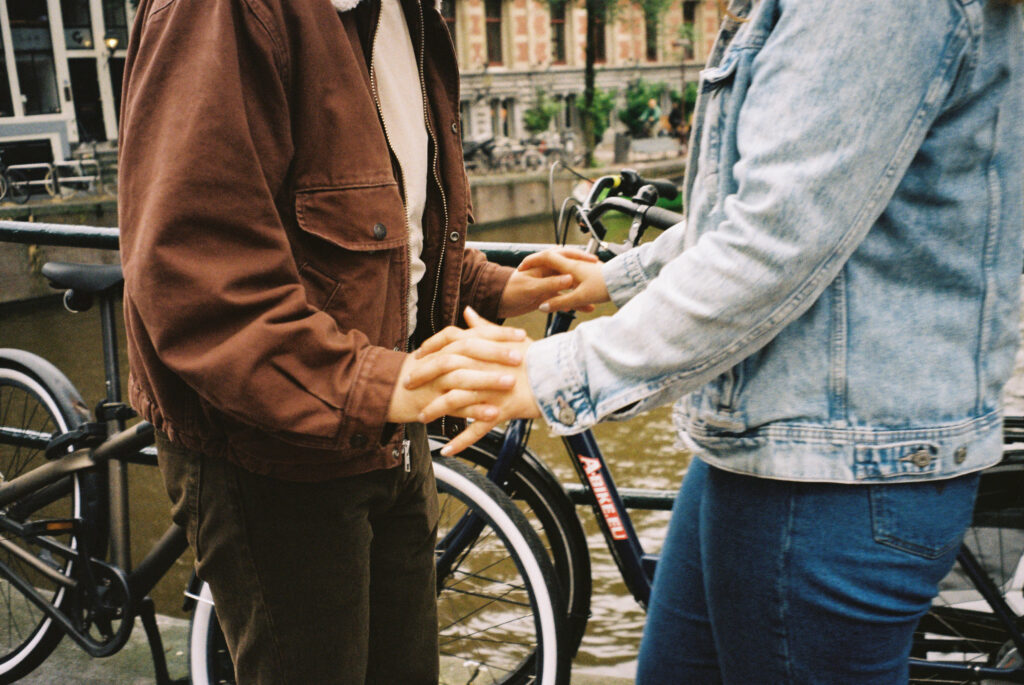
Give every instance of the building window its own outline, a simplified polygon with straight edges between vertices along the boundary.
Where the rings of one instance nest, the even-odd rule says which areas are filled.
[[[694,60],[696,52],[697,34],[696,28],[697,26],[696,17],[698,2],[691,0],[685,0],[682,4],[683,20],[681,29],[682,59],[687,60]]]
[[[595,25],[594,29],[595,39],[594,54],[596,63],[603,63],[607,61],[606,44],[606,26],[604,17],[594,15],[593,20]]]
[[[457,52],[456,25],[456,15],[455,0],[442,0],[441,5],[441,13]]]
[[[26,115],[56,113],[60,111],[49,19],[46,0],[8,0],[8,12],[16,65]]]
[[[551,60],[555,64],[566,64],[566,2],[565,2],[550,5]]]
[[[486,28],[487,60],[489,65],[503,65],[502,34],[502,0],[485,0],[485,20]]]
[[[89,4],[88,0],[63,0],[61,6],[65,40],[65,44],[68,50],[81,49],[91,49],[94,45]]]
[[[656,62],[658,59],[658,33],[659,23],[657,13],[653,10],[645,13],[645,52],[646,60],[650,62]]]
[[[494,137],[498,139],[505,138],[512,138],[514,131],[513,123],[515,102],[514,98],[496,99],[491,99],[492,132]]]
[[[128,40],[128,30],[125,4],[124,0],[103,0],[103,13],[105,29],[106,33],[104,39],[108,37],[115,37],[118,41],[118,46],[122,48],[126,47]]]

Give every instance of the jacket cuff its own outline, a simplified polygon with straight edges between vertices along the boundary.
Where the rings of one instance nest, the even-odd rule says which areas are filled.
[[[348,402],[343,411],[341,429],[338,437],[339,447],[360,451],[376,449],[394,435],[394,430],[386,430],[391,424],[387,420],[387,412],[394,389],[399,379],[400,371],[407,355],[403,352],[398,352],[382,347],[370,347],[365,354],[356,373],[353,389],[349,394]]]
[[[538,340],[528,347],[525,360],[528,378],[535,400],[551,430],[556,435],[568,435],[581,432],[596,423],[597,417],[589,395],[585,371],[579,364],[575,346],[578,335],[560,334]]]
[[[475,285],[466,304],[471,306],[482,316],[491,321],[499,322],[498,310],[504,290],[515,269],[488,262],[483,266]],[[458,316],[461,321],[462,315],[459,311]]]

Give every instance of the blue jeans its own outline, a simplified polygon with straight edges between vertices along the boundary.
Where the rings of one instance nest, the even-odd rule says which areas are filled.
[[[637,684],[762,683],[905,683],[913,630],[936,593],[939,580],[952,568],[960,541],[970,520],[979,477],[977,473],[942,481],[872,485],[844,485],[773,480],[726,472],[694,459],[675,505],[656,575],[639,657]]]

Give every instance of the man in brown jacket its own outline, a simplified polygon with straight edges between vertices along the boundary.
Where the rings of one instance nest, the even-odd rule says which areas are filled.
[[[408,392],[397,382],[419,364],[408,351],[455,320],[464,304],[492,319],[524,313],[568,285],[563,278],[499,268],[465,246],[470,197],[461,157],[457,63],[440,12],[415,0],[141,0],[126,63],[120,137],[120,222],[132,404],[157,428],[160,462],[177,521],[187,528],[200,577],[210,584],[240,683],[436,683],[437,653],[433,567],[436,497],[423,425],[412,423],[427,401],[449,387],[506,388],[509,376],[470,367],[442,375],[426,388]]]

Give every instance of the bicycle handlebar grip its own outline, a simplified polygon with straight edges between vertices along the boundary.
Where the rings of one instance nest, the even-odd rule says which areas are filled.
[[[642,183],[653,185],[658,192],[660,198],[671,200],[675,199],[679,193],[679,189],[676,183],[663,179],[645,180]]]
[[[682,214],[669,210],[655,206],[648,209],[645,214],[646,223],[651,227],[664,230],[683,221],[685,217]]]

